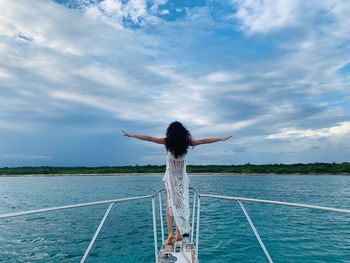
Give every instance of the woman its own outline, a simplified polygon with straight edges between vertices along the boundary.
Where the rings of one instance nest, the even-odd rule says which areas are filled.
[[[163,178],[166,192],[166,212],[168,227],[168,235],[167,244],[170,245],[175,241],[180,240],[181,236],[188,238],[191,228],[189,222],[189,218],[190,214],[189,209],[189,178],[186,171],[186,158],[189,145],[195,147],[193,146],[221,141],[226,141],[233,136],[214,138],[192,139],[190,132],[179,122],[176,121],[171,123],[167,129],[165,138],[159,138],[148,136],[133,134],[123,131],[124,136],[130,137],[165,145],[167,151],[166,164],[166,171]],[[175,238],[173,235],[173,222],[175,218],[176,228]]]

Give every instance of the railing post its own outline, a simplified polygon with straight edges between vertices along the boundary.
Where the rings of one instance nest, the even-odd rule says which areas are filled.
[[[273,262],[266,248],[257,231],[250,217],[243,204],[238,200],[238,202],[242,209],[256,237],[260,245],[264,252],[269,263],[273,263]]]
[[[197,219],[196,228],[197,226],[196,233],[196,258],[195,263],[198,263],[198,256],[199,252],[198,248],[199,242],[199,226],[200,210],[200,196],[198,193],[197,198],[198,198],[197,211]]]
[[[162,207],[161,196],[161,192],[159,192],[158,195],[159,200],[160,214],[161,227],[162,243],[163,244],[165,243],[164,234],[164,227],[163,222]]]
[[[153,222],[154,237],[154,241],[155,257],[155,262],[157,263],[158,259],[158,252],[157,235],[156,222],[156,218],[155,201],[155,194],[152,198],[152,206]]]
[[[106,220],[115,202],[114,202],[110,204],[103,217],[92,239],[89,244],[89,245],[84,254],[83,257],[80,262],[83,263],[85,262],[93,245],[94,245],[96,239]]]
[[[194,219],[195,215],[196,199],[196,192],[194,192],[193,197],[193,205],[192,210],[193,208],[192,215],[192,221],[191,236],[191,241],[193,244],[194,230]]]

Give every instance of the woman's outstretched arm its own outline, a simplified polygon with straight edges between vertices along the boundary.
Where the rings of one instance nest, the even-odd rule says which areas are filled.
[[[124,136],[129,137],[130,137],[142,140],[153,142],[159,144],[163,144],[164,146],[165,142],[165,138],[158,138],[149,136],[141,135],[132,134],[122,130]]]
[[[210,138],[196,139],[192,139],[191,144],[192,146],[196,146],[198,145],[212,143],[220,141],[225,141],[231,138],[233,136],[224,136],[226,137]]]

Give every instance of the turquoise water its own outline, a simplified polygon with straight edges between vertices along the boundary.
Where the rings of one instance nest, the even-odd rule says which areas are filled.
[[[247,203],[246,207],[252,218],[274,262],[350,262],[350,216],[333,212],[325,212],[263,204],[252,204]],[[28,216],[0,221],[0,262],[79,262],[107,207],[99,206]],[[118,177],[106,176],[65,176],[61,177],[14,177],[0,178],[0,213],[10,212],[92,201],[143,195],[147,195],[162,187],[161,176],[122,176]],[[350,209],[350,177],[342,176],[252,176],[191,176],[191,186],[195,187],[202,193],[228,195],[330,206]],[[201,262],[265,262],[264,255],[237,203],[230,201],[215,201],[211,199],[203,199],[201,210],[200,249],[199,257]],[[154,262],[153,233],[152,227],[151,200],[149,199],[115,205],[102,230],[90,255],[88,262]]]

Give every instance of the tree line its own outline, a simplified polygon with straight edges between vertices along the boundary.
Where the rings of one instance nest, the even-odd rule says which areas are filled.
[[[247,174],[350,174],[350,163],[345,162],[343,163],[318,163],[304,164],[300,163],[294,164],[273,164],[257,165],[248,163],[243,165],[191,165],[187,166],[187,173],[224,173]],[[129,173],[163,173],[165,170],[165,165],[136,165],[134,166],[112,166],[90,167],[79,166],[77,167],[62,167],[44,166],[6,167],[0,168],[0,175],[4,175],[49,174],[61,175],[66,174],[96,174]]]

